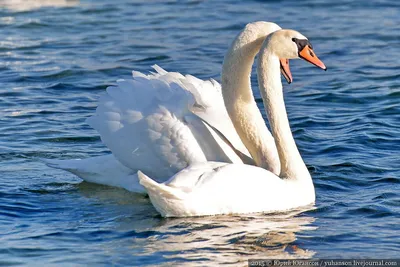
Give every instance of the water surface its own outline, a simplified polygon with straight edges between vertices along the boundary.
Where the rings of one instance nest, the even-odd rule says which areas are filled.
[[[246,1],[234,3],[227,1],[130,1],[126,0],[39,1],[29,7],[29,1],[3,0],[0,4],[0,186],[0,263],[6,265],[121,265],[206,266],[223,264],[244,266],[249,258],[333,258],[370,257],[394,258],[399,256],[400,170],[400,67],[400,5],[397,1],[327,0],[303,1]],[[114,188],[84,183],[73,175],[44,166],[38,158],[72,159],[90,157],[109,153],[96,132],[85,123],[85,119],[94,113],[98,99],[107,87],[120,78],[129,78],[132,69],[148,72],[155,63],[168,70],[194,75],[200,78],[219,78],[223,56],[230,42],[246,23],[258,20],[273,21],[284,27],[299,30],[311,40],[319,56],[330,69],[325,73],[299,60],[290,62],[295,83],[284,86],[288,114],[299,149],[313,177],[317,195],[316,208],[310,211],[285,214],[166,219],[159,217],[147,198]],[[253,80],[254,92],[260,106],[261,102],[254,75]]]

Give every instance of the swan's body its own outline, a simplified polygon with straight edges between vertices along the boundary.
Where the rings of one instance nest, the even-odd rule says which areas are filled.
[[[259,54],[258,73],[259,84],[266,110],[281,162],[281,172],[279,176],[269,171],[259,167],[240,164],[217,163],[211,162],[189,167],[183,170],[163,184],[159,184],[139,171],[140,182],[146,189],[154,206],[163,216],[170,217],[193,216],[238,213],[267,212],[283,211],[310,204],[315,201],[315,194],[312,179],[303,161],[297,148],[291,132],[284,103],[282,87],[280,79],[280,58],[292,59],[300,56],[322,68],[326,69],[322,62],[315,56],[307,39],[299,33],[291,30],[280,30],[268,36]]]
[[[140,192],[144,190],[137,181],[136,171],[140,170],[153,177],[156,181],[161,182],[191,164],[212,161],[255,164],[278,174],[280,170],[278,154],[272,137],[265,124],[253,98],[250,82],[251,69],[254,58],[266,36],[280,27],[273,23],[257,22],[247,25],[234,41],[224,60],[222,75],[222,87],[214,80],[204,81],[189,75],[184,76],[178,73],[168,72],[155,65],[156,73],[148,75],[133,71],[133,80],[119,80],[116,86],[107,88],[107,94],[101,99],[95,115],[88,119],[88,123],[99,132],[102,140],[112,152],[112,156],[104,156],[76,161],[48,161],[49,166],[70,171],[85,180],[92,182],[122,187],[132,191]]]
[[[156,210],[164,217],[173,217],[196,216],[224,214],[233,214],[263,212],[283,211],[310,204],[315,201],[314,187],[289,179],[282,179],[274,174],[260,167],[242,164],[233,164],[217,162],[208,162],[195,164],[184,169],[171,178],[168,182],[159,184],[141,172],[138,173],[141,184],[145,187]]]

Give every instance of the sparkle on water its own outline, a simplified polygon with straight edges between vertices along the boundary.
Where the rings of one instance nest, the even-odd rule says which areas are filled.
[[[276,1],[162,1],[98,0],[64,1],[2,0],[0,4],[0,117],[0,236],[2,265],[130,265],[171,265],[208,266],[220,263],[244,266],[249,258],[303,258],[398,257],[400,249],[399,215],[400,211],[400,73],[400,2],[387,0],[373,1],[354,0]],[[151,65],[157,64],[168,70],[218,80],[224,54],[230,42],[246,23],[259,20],[274,21],[283,27],[296,29],[308,36],[319,56],[329,68],[326,73],[299,60],[290,61],[294,82],[284,86],[286,104],[293,132],[302,155],[313,177],[317,195],[316,206],[308,211],[268,215],[226,216],[178,219],[164,219],[158,216],[147,198],[114,188],[85,183],[71,174],[49,168],[40,162],[39,158],[71,159],[89,157],[109,153],[94,130],[85,124],[85,118],[93,114],[99,98],[107,87],[120,78],[129,78],[131,70],[149,71]],[[255,78],[253,74],[254,95],[262,108]]]

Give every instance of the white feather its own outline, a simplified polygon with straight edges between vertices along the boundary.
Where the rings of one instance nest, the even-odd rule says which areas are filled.
[[[155,72],[148,75],[135,71],[132,72],[132,80],[118,80],[114,86],[109,87],[100,99],[96,114],[86,121],[99,132],[102,140],[121,164],[133,172],[141,170],[159,182],[190,164],[208,161],[219,161],[231,163],[243,163],[256,164],[279,174],[280,164],[273,138],[269,132],[253,98],[250,84],[251,66],[264,38],[269,34],[281,28],[274,23],[260,21],[248,24],[233,42],[226,55],[222,69],[222,80],[224,84],[224,98],[223,98],[220,84],[213,80],[204,81],[192,76],[166,71],[157,65],[153,66]],[[80,161],[74,172],[78,174],[87,172],[98,173],[102,178],[96,182],[109,184],[96,169],[100,163],[111,174],[116,165],[112,162],[108,163],[102,160],[99,164],[94,164],[95,158]],[[116,171],[116,175],[123,175],[116,180],[124,181],[123,172]],[[82,172],[78,171],[81,166],[86,166]],[[234,127],[231,118],[236,122]],[[127,188],[122,181],[121,186]],[[87,176],[81,176],[84,180]],[[247,149],[242,142],[246,143]]]
[[[120,187],[132,192],[145,193],[144,188],[138,184],[138,175],[130,169],[121,164],[113,155],[106,155],[80,160],[79,159],[69,160],[41,159],[47,165],[54,168],[66,170],[80,177],[87,182],[97,183],[112,186]]]
[[[284,211],[308,205],[314,203],[315,199],[314,187],[292,179],[283,179],[264,169],[254,166],[239,164],[231,164],[215,162],[193,164],[179,172],[164,183],[158,183],[143,174],[139,174],[139,181],[146,188],[153,205],[163,217],[175,217],[198,216],[222,214],[235,214]]]
[[[101,157],[76,161],[68,161],[66,165],[58,162],[49,166],[67,170],[79,176],[85,180],[98,183],[118,186],[135,191],[144,191],[137,181],[135,185],[127,186],[124,179],[130,182],[135,182],[130,176],[125,173],[125,169],[130,173],[135,173],[140,170],[151,176],[157,181],[162,182],[164,178],[172,175],[193,163],[212,161],[220,161],[232,163],[238,163],[242,162],[231,146],[248,156],[250,155],[237,134],[225,108],[220,85],[215,81],[204,81],[192,76],[166,71],[155,64],[155,73],[148,75],[133,71],[133,80],[118,80],[116,85],[108,87],[105,95],[101,97],[95,114],[87,120],[88,124],[98,131],[102,140],[112,152],[109,163]],[[226,143],[209,125],[215,127],[228,139],[231,144]],[[107,180],[104,173],[105,169],[110,170],[106,173],[112,175]],[[91,173],[90,178],[84,173]]]

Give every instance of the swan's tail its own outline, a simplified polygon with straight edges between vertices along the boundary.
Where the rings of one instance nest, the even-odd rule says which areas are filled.
[[[164,198],[174,199],[178,199],[180,200],[184,197],[184,193],[180,190],[155,181],[140,171],[138,171],[138,175],[140,184],[145,187],[149,195],[158,195]]]
[[[67,160],[45,159],[39,159],[48,166],[56,169],[60,169],[71,173],[77,176],[86,181],[96,183],[107,184],[101,181],[97,181],[98,177],[103,175],[96,169],[97,165],[92,165],[92,159],[90,158],[88,159],[77,159]]]
[[[65,160],[43,159],[39,159],[45,164],[50,167],[67,171],[76,175],[82,179],[88,182],[124,188],[129,191],[139,193],[144,193],[145,191],[143,187],[139,183],[136,171],[123,166],[112,154],[77,160]]]
[[[74,173],[74,172],[79,170],[80,160],[65,160],[47,159],[39,159],[48,166],[53,168],[65,170]]]
[[[181,205],[184,203],[185,193],[179,189],[171,187],[162,183],[158,183],[140,171],[137,172],[140,184],[145,188],[155,209],[164,217],[173,217],[177,216],[177,209],[181,209]]]

